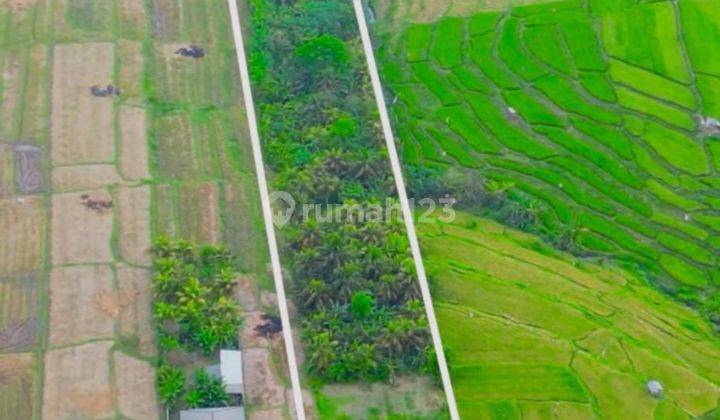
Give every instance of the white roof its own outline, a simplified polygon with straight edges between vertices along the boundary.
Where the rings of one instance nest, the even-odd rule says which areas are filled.
[[[218,408],[210,408],[196,409],[182,410],[180,413],[180,420],[244,420],[245,418],[244,407],[220,407]]]
[[[242,391],[243,380],[242,359],[242,354],[240,350],[220,350],[220,366],[221,376],[228,389],[228,392],[235,393],[241,393]]]

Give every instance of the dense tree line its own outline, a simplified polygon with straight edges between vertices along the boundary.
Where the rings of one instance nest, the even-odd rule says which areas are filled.
[[[352,4],[345,0],[252,0],[251,70],[266,161],[274,173],[274,189],[289,192],[297,202],[340,205],[333,213],[350,207],[383,204],[396,194],[373,97]],[[283,231],[282,239],[291,259],[294,297],[302,314],[302,334],[308,356],[309,370],[315,377],[330,381],[371,380],[389,379],[396,373],[426,369],[429,358],[429,333],[419,294],[415,271],[403,225],[397,220],[383,220],[325,223],[313,214],[307,222],[296,214],[290,227]]]

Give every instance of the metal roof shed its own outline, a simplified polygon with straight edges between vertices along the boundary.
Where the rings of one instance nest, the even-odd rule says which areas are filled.
[[[243,394],[243,381],[242,358],[242,354],[240,350],[221,350],[220,355],[221,376],[226,386],[227,392],[231,394]]]
[[[243,407],[221,407],[217,408],[207,408],[184,410],[180,411],[180,420],[245,420],[245,413]]]

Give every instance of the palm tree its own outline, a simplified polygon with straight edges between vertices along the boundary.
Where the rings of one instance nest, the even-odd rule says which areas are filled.
[[[310,369],[323,376],[327,372],[335,361],[338,355],[339,343],[331,337],[329,332],[324,332],[318,334],[311,338],[308,344],[308,350],[309,352],[308,359],[310,363]]]

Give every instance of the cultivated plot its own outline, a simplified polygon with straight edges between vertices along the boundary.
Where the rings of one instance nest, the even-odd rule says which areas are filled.
[[[276,301],[265,271],[266,258],[257,196],[226,7],[210,1],[195,2],[122,0],[98,2],[37,0],[0,2],[0,66],[4,75],[0,97],[0,294],[0,418],[122,418],[149,419],[164,415],[165,393],[155,390],[158,364],[172,361],[184,370],[187,380],[173,401],[173,411],[195,404],[189,396],[195,370],[215,362],[215,358],[176,348],[169,358],[167,344],[158,333],[156,287],[157,265],[150,248],[158,237],[182,238],[196,244],[225,245],[232,256],[232,281],[239,282],[230,297],[248,319],[227,343],[247,349],[247,382],[261,382],[278,391],[272,398],[256,388],[244,400],[249,418],[278,418],[289,416],[283,347],[276,330],[266,331],[259,328],[276,319]],[[197,58],[180,51],[199,44],[205,53]]]
[[[629,1],[565,1],[497,9],[478,4],[466,13],[451,10],[422,19],[410,2],[381,2],[375,31],[382,41],[378,54],[411,192],[419,196],[455,196],[459,207],[502,223],[506,227],[464,214],[452,224],[420,225],[422,249],[430,266],[441,332],[451,358],[451,371],[462,415],[466,418],[586,418],[590,417],[685,418],[716,412],[718,382],[709,361],[720,348],[712,324],[718,321],[719,182],[717,156],[720,119],[714,98],[719,72],[706,52],[708,39],[718,34],[716,3],[697,1],[640,3]],[[652,395],[648,384],[654,379],[665,389],[662,400]],[[507,227],[523,230],[535,236],[519,233]]]

